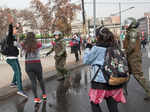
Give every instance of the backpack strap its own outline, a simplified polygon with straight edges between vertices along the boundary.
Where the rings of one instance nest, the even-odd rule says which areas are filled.
[[[98,66],[99,67],[91,81],[92,83],[94,81],[99,71],[102,67],[101,65],[95,64],[92,66]]]

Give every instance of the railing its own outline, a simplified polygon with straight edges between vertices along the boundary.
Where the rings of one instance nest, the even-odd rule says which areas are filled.
[[[42,42],[42,44],[46,44],[51,43],[49,42],[53,39],[39,39],[37,40]],[[7,58],[5,56],[0,53],[0,61],[3,61]],[[21,54],[19,54],[19,59],[22,59]],[[20,49],[18,50],[20,51]],[[20,53],[21,52],[19,52],[19,53]]]

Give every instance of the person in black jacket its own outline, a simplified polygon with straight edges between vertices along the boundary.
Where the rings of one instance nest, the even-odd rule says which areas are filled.
[[[13,28],[13,17],[12,19],[11,15],[8,15],[9,28],[7,37],[6,37],[8,48],[6,59],[7,59],[6,62],[10,65],[14,72],[13,80],[12,81],[10,85],[10,87],[18,87],[18,92],[16,93],[27,98],[27,95],[24,93],[22,85],[22,77],[20,65],[18,59],[19,51],[17,47],[17,40],[15,36],[14,35],[17,31],[16,27]]]
[[[78,55],[79,46],[78,48],[79,44],[75,36],[74,35],[70,42],[71,46],[71,53],[74,53],[75,54],[76,62],[80,61],[79,60],[79,53]]]

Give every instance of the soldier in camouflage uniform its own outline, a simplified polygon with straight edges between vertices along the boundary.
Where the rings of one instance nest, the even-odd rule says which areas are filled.
[[[67,71],[68,72],[65,68],[67,53],[66,52],[66,45],[64,39],[62,37],[62,33],[59,31],[55,31],[53,35],[54,35],[55,39],[55,42],[53,44],[53,48],[46,54],[47,56],[54,51],[55,51],[55,57],[54,55],[55,62],[55,66],[57,71],[58,77],[58,81],[63,80],[65,79],[65,75],[67,75]]]
[[[127,18],[129,19],[125,20],[125,24],[127,29],[126,30],[126,37],[124,43],[125,52],[127,53],[127,58],[128,60],[130,73],[134,75],[135,78],[144,89],[146,92],[148,96],[143,99],[146,100],[150,101],[150,86],[149,82],[145,79],[142,71],[142,58],[141,47],[140,36],[138,30],[135,28],[137,28],[139,24],[136,20],[137,19],[131,18]]]

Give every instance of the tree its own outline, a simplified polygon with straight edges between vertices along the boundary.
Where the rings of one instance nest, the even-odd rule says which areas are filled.
[[[15,16],[17,16],[17,20],[23,25],[21,26],[31,26],[29,27],[33,30],[37,29],[37,21],[35,16],[33,12],[26,9],[18,11],[17,15]]]
[[[31,7],[34,11],[34,14],[35,12],[37,19],[38,17],[39,22],[38,20],[38,26],[40,30],[41,34],[45,35],[43,36],[48,36],[49,31],[50,31],[53,18],[52,17],[52,10],[54,9],[49,8],[47,4],[48,4],[51,4],[50,0],[47,2],[49,3],[45,4],[44,4],[39,0],[32,0],[31,3]]]
[[[13,25],[16,25],[16,23],[20,23],[19,32],[21,35],[23,32],[23,27],[28,25],[29,27],[30,25],[31,29],[36,29],[37,27],[37,22],[33,12],[25,9],[24,10],[20,10],[5,8],[0,8],[0,38],[1,38],[5,37],[8,30],[8,14],[10,14],[13,18],[14,22],[13,20]]]
[[[55,18],[59,18],[60,19],[55,22],[56,29],[58,29],[62,31],[63,33],[68,34],[66,33],[71,33],[71,24],[72,20],[74,20],[76,16],[76,11],[81,10],[81,9],[80,5],[76,5],[69,2],[69,0],[54,0],[55,6],[56,7],[55,14]]]
[[[52,1],[54,2],[50,2],[53,0],[48,0],[49,1],[45,4],[44,4],[39,0],[32,0],[31,2],[31,6],[34,10],[34,11],[39,18],[41,18],[42,21],[40,23],[40,27],[41,31],[45,31],[45,34],[47,31],[47,33],[51,30],[52,32],[56,29],[61,31],[66,34],[66,33],[70,33],[71,31],[71,23],[75,16],[76,11],[81,9],[80,6],[80,5],[71,4],[69,1],[70,0],[54,0]]]
[[[10,14],[15,10],[8,9],[10,8],[0,8],[0,39],[1,39],[5,37],[8,30],[8,14]],[[13,16],[14,16],[14,15],[13,14]],[[15,20],[15,19],[14,18],[14,20]]]

